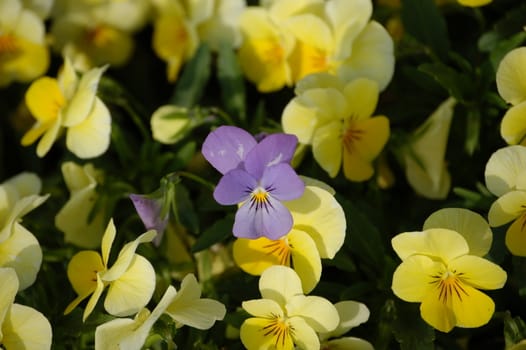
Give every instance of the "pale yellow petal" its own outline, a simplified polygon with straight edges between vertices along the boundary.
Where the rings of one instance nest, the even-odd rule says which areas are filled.
[[[496,78],[497,88],[499,93],[504,100],[513,105],[516,105],[526,100],[526,70],[525,66],[526,58],[526,47],[519,47],[508,52],[501,61],[497,69]]]
[[[485,294],[468,286],[466,288],[466,292],[469,296],[461,299],[457,298],[453,298],[452,306],[457,320],[457,327],[473,328],[480,327],[488,323],[493,315],[495,308],[493,300]]]
[[[118,257],[112,266],[106,271],[102,277],[103,280],[108,282],[113,281],[119,278],[128,270],[132,263],[132,261],[138,257],[135,252],[139,244],[144,243],[151,242],[156,235],[157,234],[155,230],[149,230],[139,236],[133,241],[126,243],[119,253]]]
[[[434,281],[432,276],[440,272],[443,268],[443,264],[434,260],[427,256],[421,255],[415,255],[407,258],[398,266],[393,275],[392,284],[392,289],[395,295],[404,301],[413,302],[422,302],[434,287],[432,283]]]
[[[13,303],[17,293],[19,285],[17,275],[14,269],[10,268],[6,268],[0,267],[0,279],[3,285],[0,289],[0,324],[3,324],[5,318],[10,308]],[[0,339],[1,339],[3,331],[0,326]]]
[[[10,311],[7,315],[2,327],[4,334],[1,345],[7,349],[25,349],[46,350],[51,349],[52,339],[52,328],[47,318],[40,312],[30,307],[18,304],[13,304]]]
[[[470,255],[483,256],[487,254],[491,248],[493,235],[490,227],[486,220],[479,214],[467,209],[461,208],[444,208],[433,213],[424,221],[423,230],[434,228],[443,228],[458,232],[465,238],[468,244]]]
[[[261,275],[262,272],[272,265],[285,264],[288,266],[290,263],[290,249],[285,241],[272,241],[265,237],[262,237],[257,239],[247,239],[241,238],[236,240],[233,245],[233,257],[236,264],[244,271],[253,275]]]
[[[342,126],[341,122],[337,121],[333,121],[318,128],[315,132],[312,141],[312,149],[314,158],[323,169],[328,173],[330,177],[335,177],[338,173],[340,169],[342,161],[342,142],[341,138]]]
[[[310,292],[316,286],[320,279],[322,270],[321,260],[315,243],[308,233],[293,228],[287,236],[288,243],[291,247],[291,255],[292,265],[295,271],[301,279],[303,291],[306,294]]]
[[[110,283],[107,295],[104,302],[105,310],[112,315],[121,317],[128,316],[137,312],[144,307],[150,300],[155,289],[156,278],[154,269],[150,262],[145,258],[136,254],[132,259],[126,271],[115,280]]]
[[[3,184],[8,184],[14,187],[20,197],[23,197],[33,195],[37,195],[40,193],[42,186],[42,182],[37,174],[28,172],[23,172],[6,180]]]
[[[290,298],[295,295],[303,294],[301,283],[300,279],[293,269],[280,265],[276,265],[268,268],[262,274],[259,281],[259,288],[262,298],[274,300],[281,305],[285,305]]]
[[[352,55],[338,67],[338,75],[347,82],[357,78],[367,78],[376,81],[381,92],[385,89],[393,77],[395,64],[394,47],[392,38],[384,27],[376,21],[370,21],[354,41],[352,47]]]
[[[166,105],[158,108],[152,115],[150,122],[152,133],[154,140],[158,141],[165,144],[172,144],[179,140],[191,123],[190,117],[186,108],[172,105]]]
[[[69,191],[73,193],[82,190],[91,185],[96,185],[96,171],[91,163],[86,164],[82,166],[70,161],[64,162],[61,166],[61,170],[64,180]]]
[[[356,327],[365,322],[369,319],[370,312],[366,305],[359,302],[349,300],[345,300],[334,304],[338,312],[340,321],[337,327],[333,331],[325,333],[321,333],[320,336],[321,339],[326,339],[339,337],[345,334],[351,329]]]
[[[511,145],[520,144],[525,145],[526,141],[525,139],[526,135],[526,101],[525,101],[510,108],[505,114],[502,119],[500,129],[501,137],[505,140],[507,144]]]
[[[93,109],[96,98],[96,94],[99,82],[99,81],[106,67],[102,68],[95,68],[83,74],[77,86],[77,88],[73,96],[72,96],[64,110],[63,126],[68,127],[76,126],[77,125],[85,120]]]
[[[462,276],[458,275],[459,279],[473,287],[479,289],[485,289],[489,290],[502,288],[506,282],[507,276],[506,272],[498,265],[481,257],[469,255],[465,255],[451,261],[448,265],[449,269],[456,271]]]
[[[522,216],[514,221],[509,227],[506,233],[505,242],[507,247],[513,255],[520,256],[526,256],[526,231],[525,222],[526,218],[524,213]]]
[[[308,350],[316,350],[320,349],[320,344],[319,339],[315,331],[311,326],[304,318],[300,317],[291,317],[289,321],[290,325],[293,329],[292,336],[294,342],[298,348]]]
[[[505,194],[493,202],[488,213],[488,219],[490,226],[497,227],[505,224],[517,218],[526,212],[526,208],[523,207],[526,205],[526,191],[513,191]]]
[[[303,194],[300,198],[284,203],[290,210],[293,217],[294,224],[294,228],[306,232],[314,241],[321,258],[325,258],[332,259],[342,246],[345,238],[346,226],[345,214],[341,206],[331,193],[319,187],[307,185]]]
[[[300,143],[306,144],[310,144],[315,129],[318,124],[318,121],[316,117],[316,110],[310,106],[303,104],[300,98],[294,98],[288,103],[283,111],[281,121],[282,123],[283,131],[288,134],[292,134],[297,136]]]
[[[273,325],[271,320],[264,318],[248,318],[242,323],[240,330],[240,339],[247,350],[293,350],[294,346],[289,332],[285,332],[283,336],[279,339],[272,333],[266,332],[263,330],[267,329]]]
[[[64,58],[64,63],[60,69],[57,77],[58,83],[66,99],[69,100],[72,98],[77,88],[79,80],[76,72],[70,59],[69,59],[67,55]]]
[[[265,318],[280,317],[284,316],[284,311],[280,305],[276,301],[269,299],[258,299],[256,300],[250,300],[242,302],[242,306],[244,310],[253,316]]]
[[[351,141],[350,152],[357,152],[360,157],[367,161],[371,161],[377,157],[384,147],[388,140],[390,133],[389,119],[383,116],[378,116],[369,119],[356,121],[350,126],[355,132],[359,132],[360,136],[356,138],[356,140]]]
[[[104,290],[105,286],[100,278],[99,274],[97,274],[96,277],[96,287],[93,292],[93,293],[87,303],[84,311],[82,319],[83,321],[84,322],[94,309]]]
[[[297,83],[294,90],[295,94],[298,96],[302,95],[305,92],[312,89],[327,88],[331,88],[338,91],[344,91],[345,85],[343,81],[336,76],[332,74],[326,73],[314,73],[310,74],[299,81]]]
[[[19,50],[19,54],[13,56],[11,59],[3,60],[1,68],[0,82],[0,86],[4,86],[14,81],[28,83],[44,74],[48,69],[50,61],[50,54],[47,45],[42,42],[36,42],[23,38],[25,37],[21,35],[16,38],[16,45]]]
[[[517,145],[502,148],[493,153],[490,157],[485,168],[485,180],[487,188],[496,196],[501,196],[510,191],[523,188],[517,188],[520,177],[523,177],[526,173],[526,147]]]
[[[286,306],[288,316],[291,317],[298,316],[305,320],[310,327],[317,332],[329,332],[337,328],[340,320],[338,312],[332,303],[323,297],[315,296],[296,295],[289,300]]]
[[[21,221],[22,217],[46,201],[49,195],[42,196],[34,195],[25,196],[19,199],[15,188],[7,184],[5,184],[1,186],[0,195],[9,197],[6,199],[4,196],[4,200],[8,200],[7,207],[0,208],[0,213],[5,215],[5,217],[0,217],[1,221],[0,222],[3,226],[0,230],[0,242],[4,241],[14,233],[15,224]],[[12,201],[16,201],[13,203],[8,203]]]
[[[492,2],[494,0],[458,0],[458,2],[462,5],[472,7],[477,7],[486,5]]]
[[[67,129],[66,144],[68,149],[73,153],[80,158],[93,158],[102,155],[108,148],[110,143],[111,129],[111,116],[109,110],[99,98],[95,98],[92,108],[86,118],[81,122]]]
[[[135,320],[127,318],[117,318],[97,326],[95,332],[95,349],[116,350],[120,350],[126,338],[133,338],[134,342],[128,345],[125,349],[134,350],[139,350],[144,346],[144,342],[141,343],[134,335],[137,328],[137,323]]]
[[[59,136],[60,131],[62,130],[61,123],[62,118],[60,113],[58,119],[54,121],[54,123],[47,128],[37,146],[36,151],[37,155],[41,158],[45,156],[48,153],[52,146]]]
[[[440,295],[440,288],[432,288],[423,298],[420,308],[422,319],[434,328],[442,332],[448,332],[452,330],[458,322],[454,311],[451,306],[451,301],[448,303],[442,301]],[[453,297],[457,294],[453,293]]]
[[[116,228],[113,221],[113,218],[111,218],[107,226],[103,235],[101,245],[101,249],[103,265],[107,268],[108,266],[111,247],[115,238],[116,234]]]
[[[37,240],[31,232],[18,223],[15,223],[12,235],[6,240],[0,243],[0,266],[5,267],[11,267],[16,271],[19,281],[19,290],[23,290],[34,283],[41,266],[42,260],[42,250]]]
[[[407,232],[399,234],[391,240],[393,248],[399,257],[404,260],[415,254],[421,254],[439,258],[445,263],[455,258],[469,253],[469,247],[463,236],[456,232],[448,229],[438,228],[432,228],[419,232]]]
[[[373,113],[375,111],[378,100],[379,93],[378,84],[372,80],[363,78],[359,78],[352,81],[345,86],[344,94],[349,104],[350,115],[348,116],[353,120],[365,119],[370,117]]]
[[[328,24],[319,17],[313,14],[308,13],[294,16],[286,20],[285,25],[288,30],[295,36],[297,40],[307,43],[316,48],[328,51],[332,49],[332,43],[333,39],[331,34],[331,30]]]
[[[406,177],[410,185],[416,193],[423,197],[431,199],[445,199],[449,193],[451,186],[451,176],[447,168],[447,164],[445,160],[442,160],[440,164],[435,160],[433,168],[427,169],[422,166],[423,163],[421,159],[417,159],[413,156],[416,154],[407,152],[409,153],[405,153],[405,167]],[[431,174],[430,170],[434,171]]]
[[[51,124],[56,120],[61,109],[65,103],[65,99],[56,79],[47,77],[43,77],[34,81],[30,86],[25,95],[25,101],[28,108],[37,121],[43,124]]]
[[[374,350],[372,344],[365,340],[359,338],[351,337],[342,337],[344,338],[334,339],[330,340],[322,344],[322,349],[325,344],[325,348],[332,350]]]

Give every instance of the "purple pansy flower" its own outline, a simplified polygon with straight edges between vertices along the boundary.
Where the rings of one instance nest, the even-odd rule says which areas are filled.
[[[303,194],[305,185],[289,164],[292,158],[298,140],[294,135],[282,134],[271,134],[258,143],[252,135],[242,129],[231,126],[221,126],[209,134],[202,147],[202,152],[205,158],[219,171],[223,174],[214,192],[214,197],[218,203],[225,205],[241,204],[236,214],[233,230],[234,236],[253,239],[264,236],[270,239],[277,239],[288,233],[292,227],[293,221],[290,212],[281,202],[298,198]]]

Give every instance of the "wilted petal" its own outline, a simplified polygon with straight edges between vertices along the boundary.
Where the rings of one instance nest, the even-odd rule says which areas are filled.
[[[280,133],[278,134],[273,134],[266,137],[249,151],[245,158],[244,165],[247,172],[251,174],[254,178],[258,179],[262,177],[265,170],[269,167],[283,163],[290,163],[294,154],[298,140],[296,136],[287,134]]]
[[[134,255],[128,268],[119,278],[110,283],[107,295],[104,304],[105,310],[112,315],[117,316],[128,316],[137,312],[145,306],[150,300],[155,288],[155,270],[149,261],[140,255]]]
[[[458,232],[465,238],[468,244],[470,255],[483,256],[489,252],[492,242],[492,232],[490,227],[486,220],[480,215],[467,209],[459,208],[445,208],[435,212],[428,217],[424,223],[423,230],[434,228],[443,228]]]
[[[516,145],[499,149],[490,156],[485,168],[485,180],[487,188],[496,196],[501,196],[510,191],[517,189],[523,189],[518,187],[519,180],[526,175],[526,147],[522,146]]]
[[[108,148],[110,143],[111,125],[111,116],[109,110],[99,98],[96,98],[89,114],[83,121],[67,129],[66,144],[68,149],[78,157],[84,159],[97,157],[103,154]]]
[[[499,93],[504,100],[513,105],[516,105],[526,100],[526,70],[525,66],[526,58],[526,47],[519,47],[508,52],[500,62],[497,69],[496,78],[497,88]]]
[[[40,269],[42,261],[42,251],[38,241],[31,232],[18,223],[15,223],[13,233],[8,239],[0,243],[0,266],[5,267],[11,267],[16,271],[19,281],[19,290],[23,290],[33,284]]]
[[[221,126],[210,133],[205,140],[202,146],[202,154],[209,163],[221,173],[224,174],[233,169],[237,168],[244,159],[248,153],[257,143],[253,136],[244,130],[240,128],[232,126]]]
[[[52,339],[52,329],[48,320],[44,315],[33,308],[18,304],[13,304],[2,325],[3,333],[2,346],[8,349],[25,349],[46,350],[51,349]]]
[[[317,332],[329,332],[335,329],[338,325],[340,320],[339,319],[338,311],[331,302],[324,298],[317,296],[312,296],[296,295],[289,299],[286,305],[287,313],[289,317],[298,316],[305,320],[310,327]]]
[[[502,137],[506,142],[508,144],[512,145],[519,144],[526,145],[525,136],[526,138],[526,103],[524,102],[510,108],[505,114],[501,122],[500,131]]]
[[[293,223],[290,212],[281,202],[269,195],[268,194],[264,204],[254,204],[248,201],[243,204],[237,211],[235,216],[235,220],[233,228],[233,235],[239,238],[257,238],[264,236],[270,239],[278,239],[288,233],[292,227]]]
[[[279,265],[275,265],[270,267],[264,271],[259,280],[259,288],[262,298],[274,300],[279,304],[283,306],[295,295],[299,294],[303,295],[303,292],[300,279],[296,273],[291,268]]]
[[[223,205],[231,205],[240,203],[247,199],[252,191],[257,188],[257,180],[244,170],[242,169],[234,169],[229,171],[221,178],[214,191],[214,199],[219,203]]]
[[[432,277],[443,270],[443,264],[437,261],[433,261],[430,257],[422,255],[415,255],[406,259],[398,266],[393,275],[392,284],[393,293],[401,299],[410,302],[422,302],[433,289],[436,289],[432,283],[434,281]]]
[[[415,254],[422,254],[440,258],[446,263],[452,259],[469,253],[469,247],[463,236],[456,232],[448,229],[438,228],[431,228],[421,232],[407,232],[399,234],[391,240],[393,248],[402,261]]]
[[[200,299],[201,288],[193,274],[187,274],[182,282],[180,290],[166,309],[166,313],[175,320],[178,324],[187,325],[191,327],[203,330],[211,328],[214,324],[216,320],[221,320],[225,317],[226,310],[225,306],[221,303],[215,300],[206,298]]]

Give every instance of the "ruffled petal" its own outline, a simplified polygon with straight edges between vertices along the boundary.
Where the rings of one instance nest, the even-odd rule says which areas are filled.
[[[303,294],[301,281],[297,274],[291,268],[279,265],[275,265],[270,267],[264,271],[259,280],[259,288],[262,298],[274,300],[280,305],[284,306],[294,295]]]
[[[208,135],[202,146],[202,154],[209,163],[221,173],[224,174],[233,169],[237,168],[244,159],[248,153],[257,143],[253,136],[244,130],[240,128],[232,126],[221,126]]]
[[[470,255],[483,256],[487,254],[491,248],[493,235],[490,227],[486,220],[480,215],[470,210],[462,208],[444,208],[435,212],[428,217],[424,223],[423,230],[434,228],[442,228],[451,230],[460,233],[468,243]]]
[[[105,310],[112,315],[117,316],[128,316],[137,312],[149,302],[153,294],[155,287],[155,270],[149,261],[140,255],[134,255],[127,270],[117,279],[111,282],[108,291],[104,304]]]

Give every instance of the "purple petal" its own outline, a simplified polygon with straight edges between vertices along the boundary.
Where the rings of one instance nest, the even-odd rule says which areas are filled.
[[[291,160],[294,154],[297,143],[297,137],[294,135],[280,133],[267,136],[248,153],[245,159],[245,169],[255,177],[259,179],[262,175],[265,168],[271,166],[281,163],[290,163]]]
[[[164,218],[161,217],[161,201],[157,199],[150,198],[146,196],[137,194],[130,194],[130,198],[140,218],[144,225],[147,230],[154,229],[157,231],[157,235],[154,240],[155,245],[159,245],[168,222],[169,217],[168,214],[164,216]]]
[[[285,235],[292,229],[293,221],[290,211],[280,202],[276,199],[269,196],[266,205],[262,208],[247,202],[240,207],[236,213],[233,229],[234,237],[254,239],[264,236],[272,240],[276,240]]]
[[[223,205],[231,205],[240,203],[247,199],[250,194],[257,186],[257,181],[249,174],[245,170],[239,169],[235,169],[228,172],[221,178],[214,191],[214,197],[217,202]]]
[[[260,181],[260,185],[272,194],[277,200],[290,200],[298,198],[302,196],[305,188],[305,184],[289,164],[282,163],[277,165],[266,168]]]
[[[248,152],[257,145],[256,141],[253,136],[246,131],[240,128],[231,126],[221,126],[209,134],[202,145],[202,154],[209,163],[221,173],[225,174],[230,170],[237,168],[240,163],[244,160]]]

